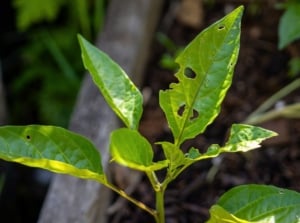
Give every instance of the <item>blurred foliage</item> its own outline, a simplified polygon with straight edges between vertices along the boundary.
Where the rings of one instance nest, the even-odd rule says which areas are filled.
[[[298,0],[290,0],[285,3],[276,6],[279,8],[284,9],[284,12],[280,19],[279,27],[278,32],[279,37],[279,41],[278,45],[279,49],[283,49],[294,41],[300,38],[300,1]]]
[[[102,28],[106,4],[106,0],[47,0],[43,1],[35,0],[14,0],[13,5],[16,11],[16,22],[17,28],[25,40],[25,44],[20,47],[21,57],[20,72],[12,77],[10,88],[11,122],[25,123],[34,121],[43,123],[63,126],[67,126],[81,81],[84,71],[80,56],[80,52],[77,40],[77,33],[80,33],[88,39],[92,41]]]
[[[19,30],[23,31],[29,28],[32,24],[41,22],[43,20],[50,22],[54,20],[56,18],[59,11],[62,6],[62,5],[67,2],[63,0],[45,0],[41,1],[37,0],[14,0],[14,6],[17,10],[17,25],[19,29]]]
[[[272,95],[253,112],[248,116],[245,122],[251,124],[256,124],[268,121],[268,120],[275,119],[280,117],[285,118],[300,118],[300,103],[295,102],[295,103],[289,105],[285,105],[276,110],[275,104],[291,93],[300,88],[300,78],[294,79],[300,72],[300,57],[292,57],[289,62],[288,67],[288,75],[293,81]],[[278,48],[283,49],[287,47],[300,38],[300,0],[288,0],[287,2],[275,5],[276,9],[283,9],[284,11],[280,19],[278,27]],[[270,108],[275,107],[272,109]]]
[[[292,58],[289,62],[289,74],[288,72],[289,77],[293,78],[300,74],[300,57],[296,57]]]
[[[175,58],[181,53],[184,47],[177,46],[168,36],[163,33],[159,32],[156,34],[156,38],[159,43],[164,47],[166,52],[161,56],[159,63],[160,67],[173,71],[176,71],[179,67],[177,63],[175,62]]]
[[[289,0],[286,2],[275,6],[279,9],[283,9],[285,11],[284,12],[280,19],[278,30],[278,35],[279,39],[278,46],[279,49],[283,49],[294,42],[295,41],[300,39],[300,1],[298,0]],[[289,72],[288,70],[289,77],[293,78],[300,74],[300,57],[296,56],[298,57],[293,57],[289,62]]]

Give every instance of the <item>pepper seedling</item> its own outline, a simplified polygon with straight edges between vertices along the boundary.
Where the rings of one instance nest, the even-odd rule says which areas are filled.
[[[0,158],[8,161],[17,162],[28,166],[41,168],[58,173],[67,174],[77,177],[96,181],[108,187],[140,208],[152,215],[156,223],[165,223],[164,194],[169,184],[191,165],[202,160],[217,157],[222,153],[245,152],[258,148],[263,140],[275,136],[274,132],[258,127],[242,124],[233,124],[227,141],[224,145],[213,144],[207,148],[206,152],[200,153],[199,149],[192,147],[185,154],[181,148],[183,143],[203,133],[208,125],[212,123],[219,113],[222,102],[231,84],[234,69],[238,56],[240,44],[241,21],[243,10],[242,5],[201,32],[181,53],[176,59],[179,69],[176,75],[178,82],[171,84],[169,89],[159,91],[159,103],[165,115],[173,136],[173,142],[165,141],[157,142],[163,151],[165,156],[163,160],[155,161],[152,146],[146,138],[142,136],[138,129],[143,110],[143,98],[141,92],[128,77],[124,70],[107,55],[85,40],[82,36],[78,36],[84,65],[90,73],[94,82],[111,108],[123,122],[125,127],[114,130],[110,136],[110,144],[109,148],[113,161],[125,166],[145,173],[155,193],[156,202],[154,208],[146,205],[130,196],[109,181],[102,167],[100,154],[91,141],[82,136],[65,129],[54,126],[31,125],[27,126],[6,126],[0,127]],[[270,186],[260,185],[242,185],[231,190],[224,194],[216,204],[210,209],[211,217],[207,222],[299,222],[300,198],[299,193]],[[163,169],[166,173],[164,179],[158,180],[157,171]]]

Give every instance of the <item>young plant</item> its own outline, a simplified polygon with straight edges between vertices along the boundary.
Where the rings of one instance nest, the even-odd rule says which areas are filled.
[[[238,56],[240,36],[240,26],[243,7],[239,7],[235,10],[199,34],[182,52],[176,60],[180,67],[176,75],[178,82],[170,85],[170,89],[160,91],[159,97],[160,105],[165,114],[174,138],[172,142],[157,142],[161,147],[166,158],[159,161],[153,161],[154,155],[151,145],[138,131],[139,123],[142,113],[142,95],[126,74],[110,57],[93,46],[82,37],[78,37],[82,52],[82,56],[85,67],[89,70],[95,83],[112,109],[124,123],[125,127],[113,131],[110,136],[110,150],[112,158],[115,162],[130,168],[144,172],[153,188],[156,198],[155,208],[151,208],[133,198],[110,182],[102,168],[100,155],[92,143],[84,137],[59,127],[35,125],[23,126],[8,126],[0,127],[0,157],[5,160],[21,163],[29,166],[43,168],[58,173],[68,174],[78,177],[97,181],[108,187],[154,217],[156,223],[165,223],[164,195],[169,183],[188,167],[198,161],[216,157],[222,153],[231,152],[245,152],[259,147],[263,140],[276,135],[274,132],[257,127],[241,124],[233,124],[228,140],[223,146],[215,144],[208,147],[205,153],[201,153],[197,148],[191,147],[186,154],[181,150],[181,146],[186,140],[191,139],[204,132],[206,128],[216,117],[220,110],[221,103],[231,83],[233,72]],[[300,197],[298,193],[269,186],[251,185],[245,185],[230,190],[210,209],[211,217],[209,222],[296,222],[297,216],[300,204]],[[166,174],[161,182],[157,177],[157,170],[165,169]]]

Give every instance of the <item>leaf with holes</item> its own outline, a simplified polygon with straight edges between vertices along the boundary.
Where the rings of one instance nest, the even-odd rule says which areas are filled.
[[[142,113],[143,108],[142,107],[143,99],[142,95],[136,86],[132,82],[128,77],[124,70],[107,55],[91,44],[79,35],[78,37],[82,53],[82,58],[85,66],[89,71],[92,77],[94,82],[97,86],[103,95],[107,102],[113,110],[120,118],[128,128],[134,129],[138,128],[139,123]]]
[[[234,67],[238,58],[240,35],[240,26],[243,9],[241,6],[202,32],[186,47],[176,60],[180,67],[176,75],[180,83],[171,83],[170,89],[160,92],[159,98],[161,107],[165,114],[174,137],[176,145],[180,145],[184,140],[193,138],[204,131],[209,124],[215,119],[219,112],[221,103],[231,83]]]
[[[217,144],[213,144],[208,148],[206,153],[202,154],[195,148],[190,149],[186,156],[187,159],[196,161],[211,158],[217,157],[219,154],[227,152],[233,153],[238,152],[245,152],[261,147],[260,143],[264,140],[273,137],[277,135],[275,132],[259,127],[243,124],[233,124],[231,128],[229,138],[225,145],[221,147]]]
[[[226,192],[210,210],[211,216],[210,220],[206,223],[223,222],[240,222],[271,223],[300,223],[300,218],[299,214],[300,206],[300,194],[297,192],[272,186],[262,185],[256,185],[246,185],[238,186]],[[233,219],[242,219],[245,221],[233,221]],[[213,219],[221,219],[220,221],[216,221]],[[226,218],[232,221],[225,221]]]
[[[79,135],[62,128],[51,126],[30,125],[28,126],[10,126],[0,127],[0,158],[5,160],[19,163],[28,166],[42,168],[53,172],[72,175],[81,178],[96,180],[103,183],[107,180],[103,172],[100,155],[94,145],[87,139]]]

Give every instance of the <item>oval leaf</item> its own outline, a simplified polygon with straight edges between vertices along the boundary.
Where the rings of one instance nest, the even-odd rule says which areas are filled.
[[[192,138],[203,132],[208,125],[215,119],[219,112],[221,103],[231,83],[234,67],[238,57],[240,37],[240,26],[243,9],[241,6],[225,17],[209,27],[198,35],[183,51],[176,60],[180,67],[176,75],[180,83],[174,83],[170,85],[170,89],[160,92],[159,98],[161,106],[167,118],[170,127],[174,136],[176,145],[180,145],[184,140]]]
[[[92,77],[94,82],[97,86],[103,95],[106,101],[113,110],[120,118],[128,128],[137,129],[139,124],[140,119],[142,114],[142,107],[143,99],[142,95],[136,86],[132,82],[128,77],[124,70],[107,55],[91,44],[79,35],[78,37],[82,53],[82,57],[85,68],[89,71]]]
[[[110,151],[112,155],[114,161],[118,162],[118,163],[131,168],[143,171],[151,171],[159,169],[166,167],[167,163],[165,162],[153,163],[153,151],[151,146],[147,139],[142,136],[138,131],[125,128],[121,128],[116,130],[111,133],[110,142]]]
[[[260,222],[293,223],[300,223],[300,217],[299,213],[300,207],[300,194],[294,191],[289,190],[276,187],[272,186],[262,185],[242,185],[234,188],[225,193],[219,200],[217,204],[232,215],[238,218],[245,219],[251,222]]]
[[[30,125],[28,126],[10,126],[0,127],[0,158],[9,161],[20,163],[28,166],[42,168],[53,172],[72,175],[80,178],[91,179],[103,182],[105,179],[101,163],[101,157],[94,145],[87,139],[82,136],[62,128],[51,126]]]

